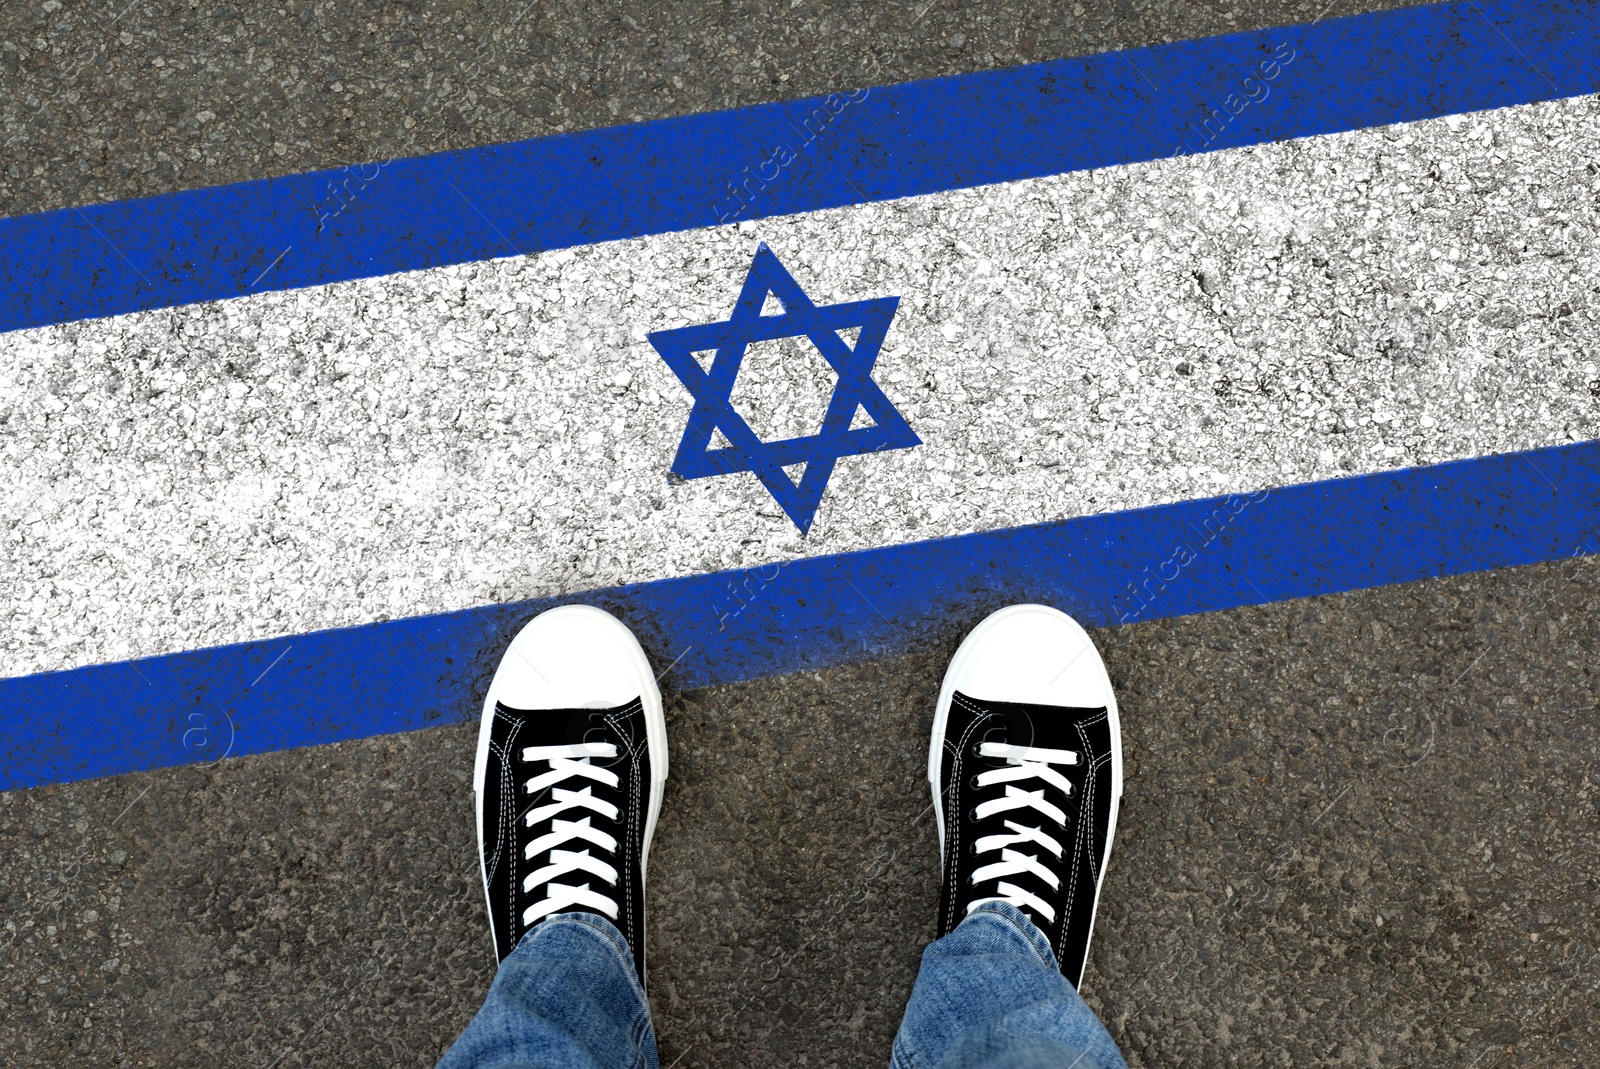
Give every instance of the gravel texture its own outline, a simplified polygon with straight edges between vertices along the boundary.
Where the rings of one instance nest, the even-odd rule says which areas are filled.
[[[1506,110],[252,297],[0,335],[0,454],[12,475],[0,492],[0,599],[21,609],[0,639],[5,674],[17,674],[1085,514],[1590,438],[1600,432],[1600,176],[1600,100],[1589,97]],[[726,319],[760,239],[766,239],[817,303],[902,297],[874,375],[925,444],[841,461],[805,539],[750,473],[682,482],[667,479],[691,400],[645,337],[649,330]],[[811,345],[769,343],[750,354],[732,398],[767,434],[816,427],[832,378]]]
[[[825,3],[818,0],[735,0],[710,6],[690,0],[650,3],[511,0],[414,0],[344,4],[290,0],[204,5],[197,0],[47,0],[5,5],[0,15],[0,215],[10,215],[763,102],[1406,5],[1380,0],[1108,3],[1016,2]]]
[[[1600,740],[1593,652],[1600,643],[1600,565],[1590,558],[1098,632],[1124,712],[1126,793],[1085,990],[1135,1066],[1587,1066],[1599,1062]],[[493,972],[471,831],[471,727],[453,728],[0,795],[0,898],[7,906],[0,963],[0,1061],[9,1066],[430,1066],[476,1009]],[[651,866],[652,993],[665,1066],[882,1065],[934,915],[937,856],[924,772],[926,733],[953,630],[904,660],[668,696],[672,775]]]

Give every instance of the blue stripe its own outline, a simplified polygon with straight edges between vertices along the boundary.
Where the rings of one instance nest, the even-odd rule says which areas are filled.
[[[1281,489],[1247,498],[1212,499],[685,578],[20,678],[0,680],[0,790],[397,732],[473,718],[505,642],[528,617],[564,600],[601,604],[631,624],[673,688],[686,689],[897,654],[970,625],[1000,605],[1026,600],[1055,604],[1091,627],[1179,615],[1558,559],[1596,552],[1590,518],[1600,514],[1600,443],[1587,443]]]
[[[786,214],[1117,164],[1591,93],[1600,83],[1600,7],[1589,1],[1498,7],[1470,2],[1436,5],[914,83],[840,96],[707,114],[0,220],[0,331],[711,225],[726,219]],[[750,203],[742,209],[731,184],[742,182]]]

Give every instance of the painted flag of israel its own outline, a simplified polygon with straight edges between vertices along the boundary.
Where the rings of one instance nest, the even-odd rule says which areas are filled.
[[[5,432],[1,712],[7,788],[403,729],[466,715],[494,657],[522,618],[555,600],[593,600],[624,615],[674,685],[692,686],[897,653],[922,635],[1011,600],[1048,600],[1100,626],[1594,551],[1600,363],[1600,140],[1594,7],[1551,5],[1504,26],[1466,8],[1435,6],[369,165],[339,177],[304,175],[0,221],[0,416]]]

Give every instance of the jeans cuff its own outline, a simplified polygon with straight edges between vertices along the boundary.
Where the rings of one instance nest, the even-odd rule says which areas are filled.
[[[537,923],[526,932],[506,960],[523,953],[523,947],[531,947],[540,933],[567,927],[582,929],[591,937],[597,938],[614,955],[631,984],[641,1005],[648,1008],[648,1000],[637,971],[631,950],[625,937],[613,923],[601,915],[585,912],[555,914]],[[530,948],[527,953],[536,953]]]
[[[571,912],[552,915],[530,927],[523,935],[512,953],[517,953],[541,933],[556,928],[575,924],[592,929],[606,940],[613,951],[630,960],[631,969],[631,950],[628,946],[625,938],[612,922],[600,915],[584,912]]]
[[[992,900],[977,905],[962,919],[961,926],[970,923],[979,916],[992,917],[1010,927],[1038,957],[1043,964],[1059,969],[1059,964],[1047,937],[1022,911],[1008,902],[997,900]]]

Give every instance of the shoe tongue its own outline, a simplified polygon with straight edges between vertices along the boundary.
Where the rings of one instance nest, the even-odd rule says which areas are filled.
[[[975,700],[962,695],[963,699],[978,710],[982,720],[976,727],[975,737],[982,741],[1008,743],[1012,745],[1081,751],[1084,741],[1078,728],[1084,721],[1084,715],[1099,712],[1102,708],[1060,707],[1033,704]]]
[[[564,737],[563,741],[567,744],[597,743],[610,741],[611,733],[605,719],[606,710],[588,709],[575,709],[567,712]]]
[[[500,710],[524,718],[528,723],[528,729],[518,740],[518,745],[570,745],[608,743],[616,745],[616,754],[613,758],[593,757],[588,759],[591,764],[608,767],[630,760],[629,751],[634,742],[630,732],[630,715],[634,712],[629,705],[613,708],[578,708],[515,710],[501,703]]]
[[[998,743],[1016,746],[1033,746],[1035,737],[1034,723],[1027,707],[1019,705],[1003,703],[982,703],[986,715],[974,733],[975,745],[980,748],[985,743]],[[987,757],[980,754],[977,759],[984,765],[998,767],[1008,763],[1005,758]]]

